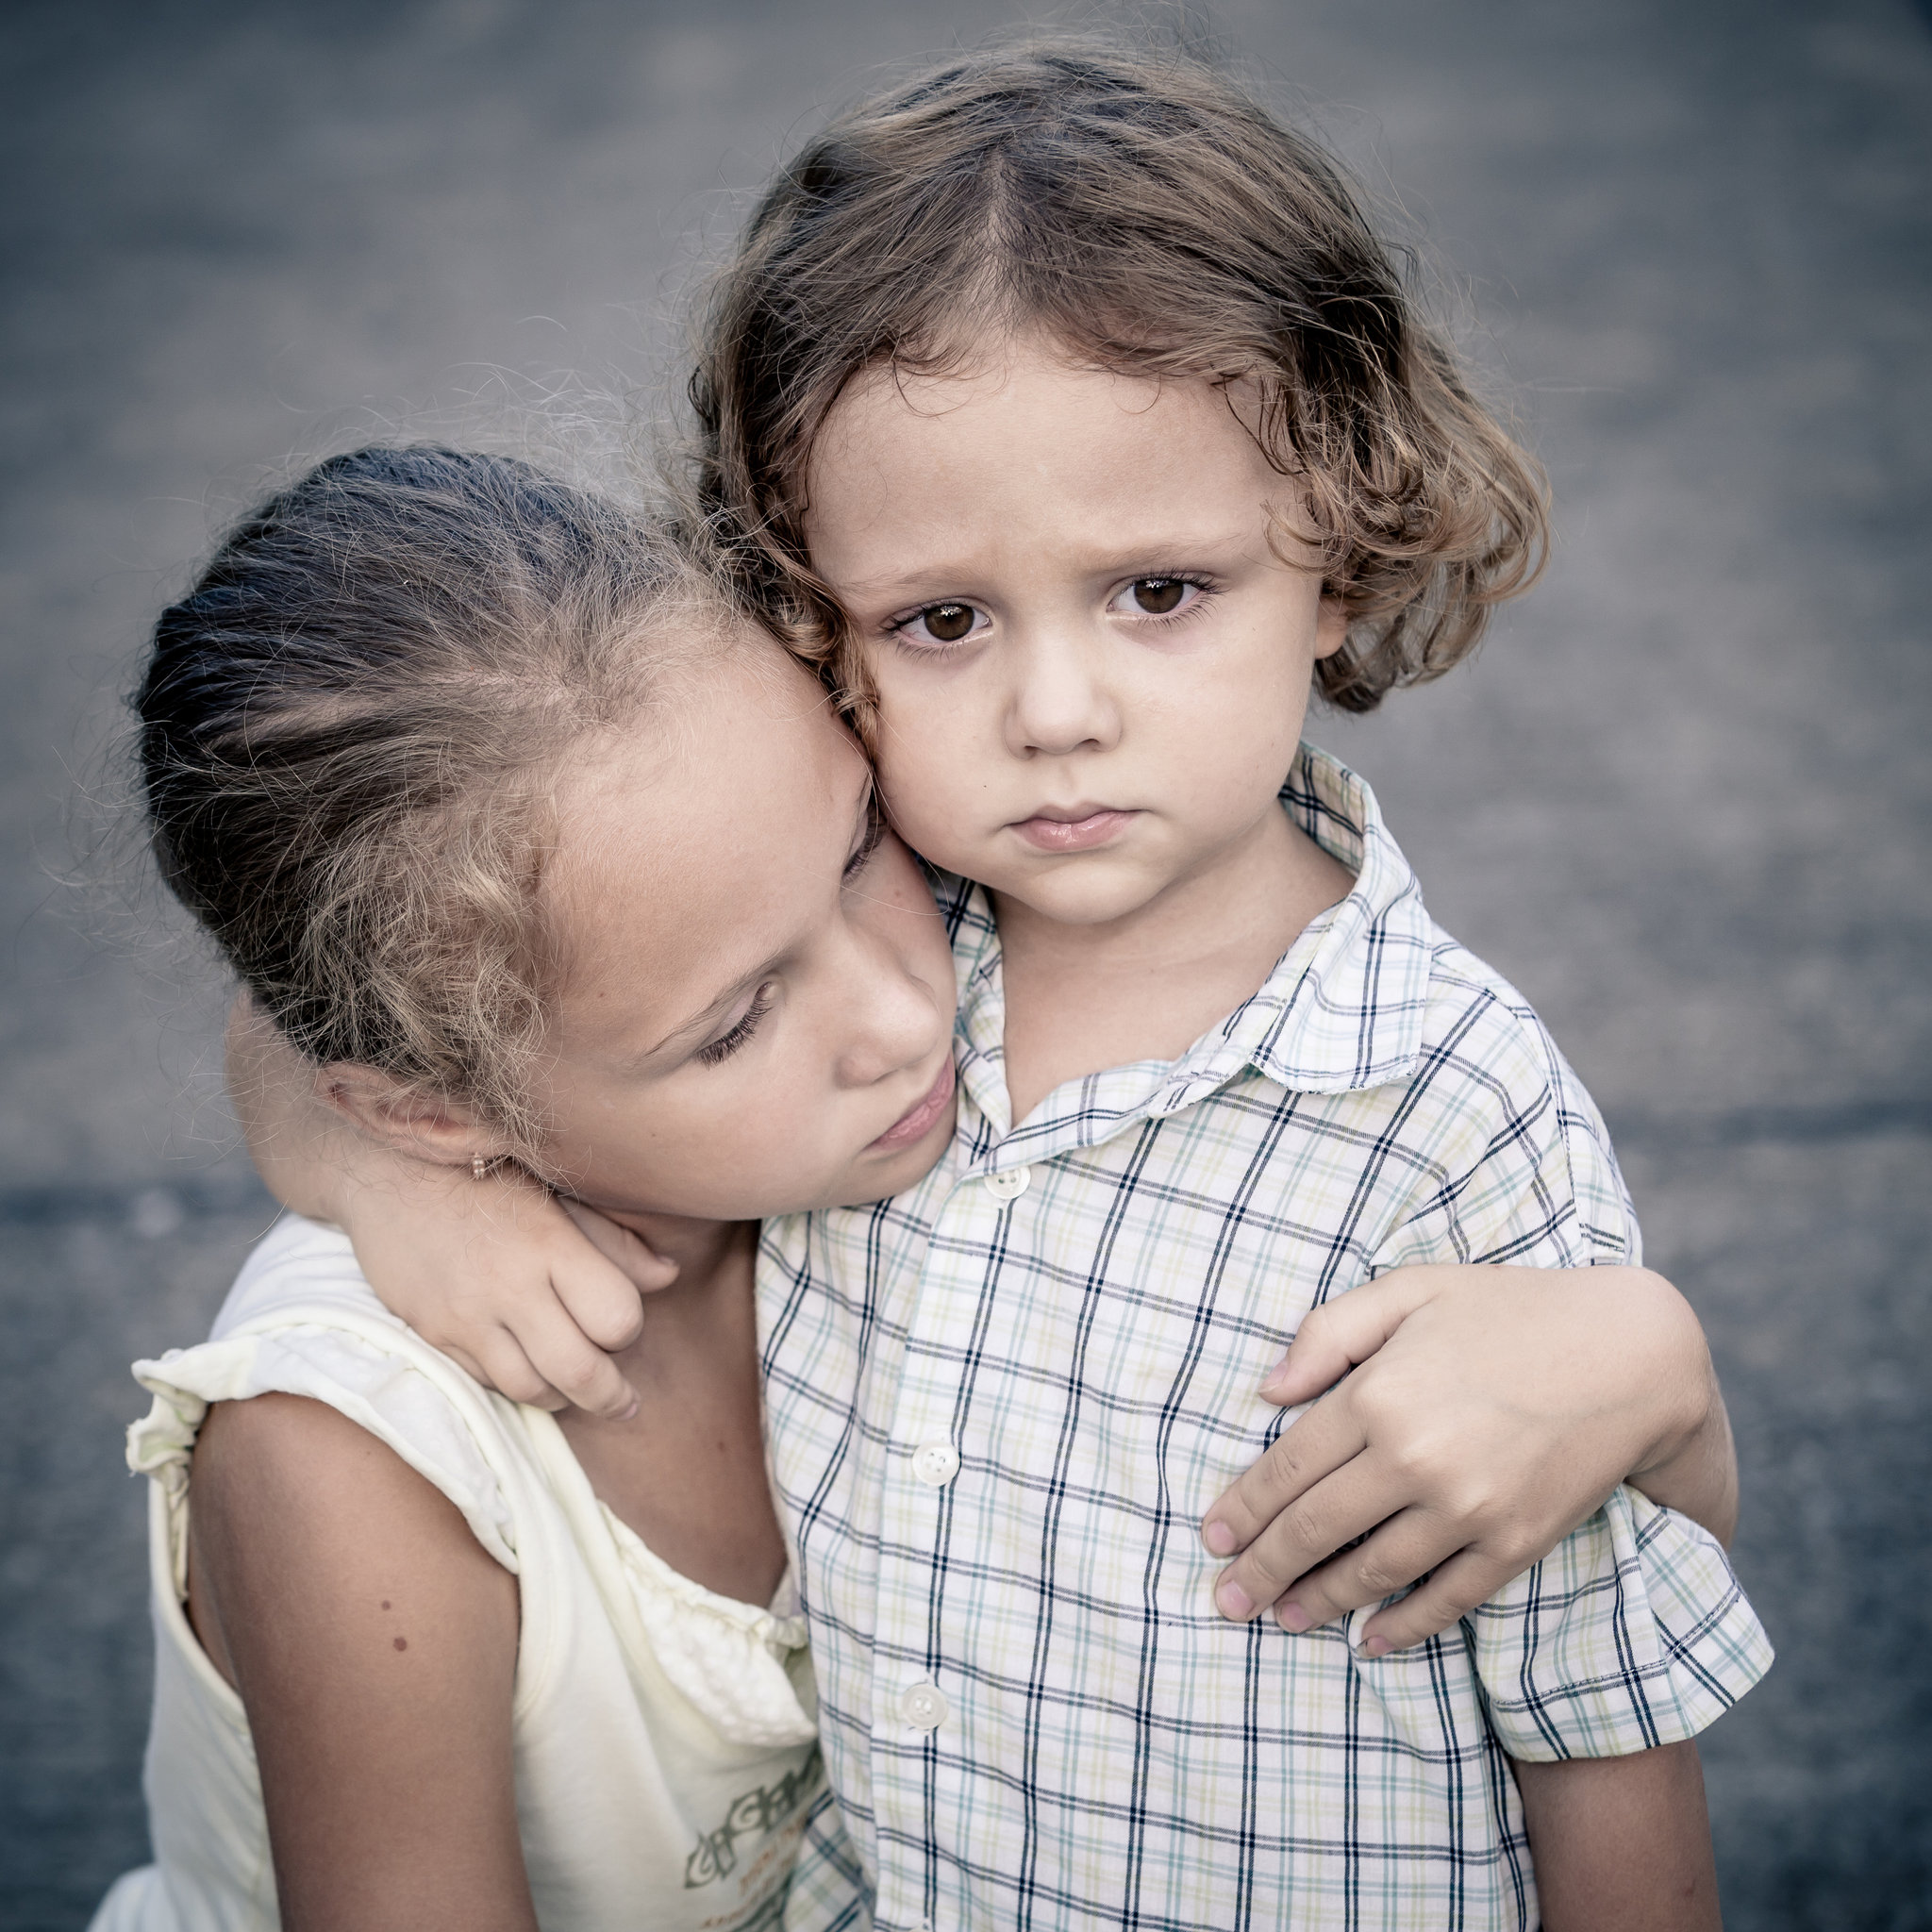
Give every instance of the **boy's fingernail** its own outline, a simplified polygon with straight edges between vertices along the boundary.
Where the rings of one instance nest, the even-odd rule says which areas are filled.
[[[635,1397],[613,1418],[619,1422],[626,1422],[632,1419],[638,1414],[641,1405],[640,1400]]]
[[[1253,1602],[1240,1586],[1231,1580],[1224,1580],[1218,1587],[1215,1593],[1217,1607],[1223,1615],[1231,1621],[1241,1622],[1249,1619],[1255,1607]]]
[[[1377,1658],[1389,1652],[1393,1647],[1389,1640],[1380,1636],[1372,1636],[1365,1640],[1360,1648],[1360,1655],[1366,1658]]]
[[[1288,1631],[1299,1634],[1312,1627],[1313,1620],[1308,1611],[1298,1603],[1289,1600],[1280,1604],[1276,1610],[1276,1619],[1281,1627]]]
[[[1209,1553],[1218,1557],[1226,1557],[1234,1554],[1237,1546],[1237,1539],[1231,1527],[1220,1520],[1210,1520],[1203,1529],[1203,1541]]]

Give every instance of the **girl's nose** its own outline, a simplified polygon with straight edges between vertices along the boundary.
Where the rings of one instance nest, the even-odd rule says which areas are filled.
[[[854,1026],[840,1058],[840,1075],[851,1085],[868,1085],[912,1068],[929,1058],[947,1029],[951,1017],[939,993],[914,972],[890,931],[858,928],[853,930],[853,956],[843,964]],[[913,915],[901,913],[894,915],[902,921]]]
[[[1121,720],[1117,703],[1107,687],[1094,653],[1083,639],[1047,633],[1034,638],[1011,657],[1016,679],[1008,707],[1007,730],[1008,748],[1017,756],[1062,756],[1079,751],[1110,749],[1120,739]]]

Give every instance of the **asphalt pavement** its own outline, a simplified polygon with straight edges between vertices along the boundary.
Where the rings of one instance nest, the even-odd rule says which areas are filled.
[[[1656,1262],[1690,1294],[1710,1330],[1737,1424],[1746,1504],[1736,1561],[1781,1653],[1774,1673],[1704,1745],[1728,1920],[1735,1931],[1932,1926],[1932,1633],[1926,1440],[1932,1328],[1932,655],[1923,583],[1932,515],[1932,18],[1902,0],[1235,0],[1174,16],[1223,38],[1357,167],[1423,254],[1475,358],[1552,471],[1559,516],[1551,571],[1467,670],[1362,722],[1318,718],[1311,731],[1371,777],[1441,921],[1534,1000],[1612,1122]],[[300,457],[376,433],[509,434],[610,445],[648,420],[677,364],[675,303],[783,148],[885,64],[1023,17],[988,0],[716,0],[702,8],[611,0],[97,5],[14,0],[0,21],[0,1924],[71,1929],[145,1844],[138,1782],[149,1682],[142,1494],[120,1464],[134,1356],[198,1339],[243,1248],[269,1218],[219,1092],[221,982],[142,879],[124,815],[118,703],[153,615],[229,515]]]

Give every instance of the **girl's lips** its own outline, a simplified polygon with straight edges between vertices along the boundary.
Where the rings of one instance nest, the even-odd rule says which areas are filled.
[[[1137,814],[1131,811],[1102,808],[1072,822],[1040,815],[1015,824],[1012,827],[1022,839],[1042,852],[1060,853],[1083,851],[1104,844],[1116,836]]]
[[[924,1138],[952,1101],[955,1088],[955,1066],[950,1048],[934,1084],[924,1097],[871,1144],[869,1152],[891,1152],[915,1143]]]

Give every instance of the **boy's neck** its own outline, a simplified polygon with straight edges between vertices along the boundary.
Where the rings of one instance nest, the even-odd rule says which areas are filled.
[[[1171,1061],[1256,991],[1309,922],[1347,895],[1353,877],[1275,807],[1248,840],[1216,865],[1176,881],[1131,914],[1098,925],[1060,922],[1004,894],[995,894],[1005,994],[1005,1065],[1013,1124],[1018,1125],[1053,1090],[1070,1079],[1141,1060]]]

